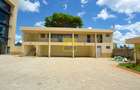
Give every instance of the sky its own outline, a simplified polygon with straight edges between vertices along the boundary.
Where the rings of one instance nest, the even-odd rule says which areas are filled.
[[[52,15],[55,12],[61,12],[76,16],[80,16],[82,18],[83,22],[83,28],[87,28],[89,29],[93,28],[104,29],[111,29],[114,27],[113,32],[114,30],[113,38],[113,42],[120,44],[124,44],[126,39],[135,37],[140,36],[140,0],[19,0],[19,7],[17,21],[16,42],[18,41],[22,41],[21,36],[21,29],[19,29],[23,26],[28,26],[35,27],[35,26],[39,27],[43,27],[45,17]]]

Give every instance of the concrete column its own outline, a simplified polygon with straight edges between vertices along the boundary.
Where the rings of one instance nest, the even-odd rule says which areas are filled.
[[[40,56],[40,46],[38,45],[36,45],[36,56]]]
[[[104,34],[102,34],[102,43],[104,43]]]
[[[95,33],[95,57],[97,57],[97,33]]]
[[[95,33],[95,43],[97,43],[97,33]]]
[[[48,48],[48,57],[51,57],[51,33],[49,31],[49,35]]]
[[[75,53],[74,46],[75,48],[74,44],[75,40],[74,37],[74,33],[72,33],[72,56],[74,59],[75,55]]]
[[[25,45],[22,45],[22,55],[25,56],[26,56],[27,52]]]

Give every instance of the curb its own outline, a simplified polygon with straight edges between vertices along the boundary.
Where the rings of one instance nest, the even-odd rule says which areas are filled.
[[[139,72],[135,70],[134,70],[124,67],[117,65],[118,68],[126,70],[130,72],[132,72],[136,74],[140,75],[140,72]]]

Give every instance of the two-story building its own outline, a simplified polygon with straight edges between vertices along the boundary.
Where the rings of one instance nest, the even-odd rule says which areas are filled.
[[[26,55],[33,56],[39,56],[56,57],[60,57],[58,56],[67,57],[110,57],[112,54],[113,44],[112,40],[113,32],[112,30],[103,30],[93,29],[75,28],[56,28],[50,27],[46,28],[34,27],[22,27],[23,37],[23,42],[22,46],[23,48],[22,52],[26,57]]]

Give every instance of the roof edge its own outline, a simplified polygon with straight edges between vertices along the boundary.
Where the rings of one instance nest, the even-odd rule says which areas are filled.
[[[113,32],[113,30],[111,29],[99,29],[95,28],[97,29],[92,28],[94,29],[82,28],[69,28],[63,27],[65,28],[61,27],[25,27],[23,26],[20,28],[22,31],[27,30],[43,30],[48,29],[46,30],[50,29],[54,29],[57,30],[58,29],[62,29],[75,30],[75,29],[79,30],[83,30],[94,31],[92,30],[97,31],[104,31],[102,32],[106,31],[114,33]]]

